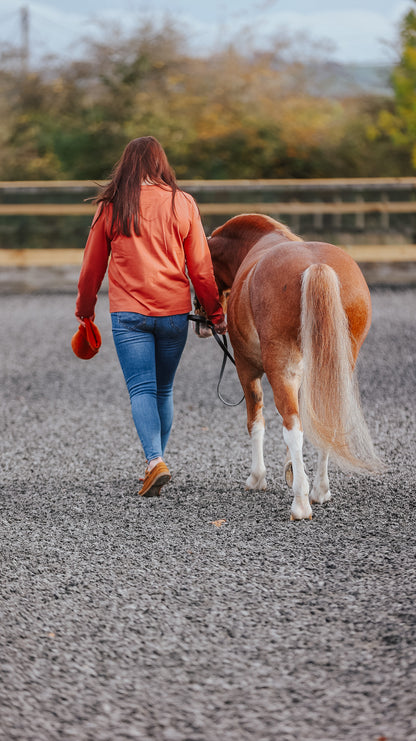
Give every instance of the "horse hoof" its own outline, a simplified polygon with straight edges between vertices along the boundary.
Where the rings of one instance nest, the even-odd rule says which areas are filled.
[[[312,510],[308,496],[305,497],[295,497],[292,503],[290,511],[290,521],[299,520],[312,520]]]
[[[293,513],[290,516],[290,521],[292,522],[299,521],[303,519],[308,519],[310,522],[312,519],[312,514],[306,517],[299,517],[299,518],[294,516]]]
[[[325,491],[327,492],[322,492],[314,491],[312,488],[312,491],[309,498],[310,498],[310,503],[323,504],[329,501],[332,497],[330,490]]]
[[[289,461],[285,464],[284,471],[284,475],[285,481],[288,487],[291,488],[293,487],[293,469],[291,461]]]
[[[267,490],[267,484],[266,480],[264,476],[257,476],[252,473],[247,480],[245,486],[245,490]]]

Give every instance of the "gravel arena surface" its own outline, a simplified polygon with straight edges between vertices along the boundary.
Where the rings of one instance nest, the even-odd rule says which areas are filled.
[[[314,520],[289,523],[290,493],[281,480],[284,451],[280,420],[265,382],[267,492],[245,492],[251,457],[244,406],[225,408],[215,395],[222,353],[213,340],[198,340],[192,330],[176,377],[175,420],[166,458],[173,478],[159,499],[140,499],[137,494],[145,463],[133,425],[127,393],[114,349],[105,292],[99,298],[96,321],[103,335],[103,347],[94,359],[82,362],[73,355],[69,342],[76,329],[73,294],[1,295],[1,510],[0,741],[124,741],[416,741],[416,646],[415,425],[416,291],[408,289],[373,289],[373,326],[361,352],[358,370],[363,407],[377,450],[388,466],[380,478],[344,474],[331,467],[332,502],[314,508]],[[233,366],[227,366],[222,395],[237,400],[242,393]],[[306,443],[305,456],[309,474],[316,456]]]

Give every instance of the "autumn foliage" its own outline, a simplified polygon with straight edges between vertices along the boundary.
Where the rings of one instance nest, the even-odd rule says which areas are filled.
[[[316,45],[297,45],[278,39],[262,50],[240,43],[230,44],[201,57],[190,52],[185,39],[169,22],[158,31],[151,24],[134,30],[128,38],[113,32],[99,42],[86,43],[83,56],[66,65],[54,59],[36,67],[23,68],[15,48],[5,49],[0,60],[0,179],[105,179],[129,139],[150,133],[160,139],[179,178],[287,178],[412,175],[416,164],[413,118],[414,95],[407,120],[400,128],[400,116],[408,110],[402,100],[410,83],[402,75],[411,76],[413,88],[416,72],[413,48],[409,50],[406,69],[398,67],[394,78],[398,104],[392,94],[387,96],[333,94],[337,69]]]

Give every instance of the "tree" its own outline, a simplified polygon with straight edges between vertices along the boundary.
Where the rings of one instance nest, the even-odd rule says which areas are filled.
[[[202,57],[190,53],[186,39],[169,20],[159,29],[147,23],[125,35],[112,27],[97,40],[87,42],[81,57],[64,66],[57,58],[36,69],[24,70],[10,51],[8,59],[0,58],[0,177],[4,179],[106,179],[129,139],[152,133],[161,141],[179,178],[260,178],[356,176],[403,174],[405,145],[400,140],[392,147],[390,133],[380,127],[380,109],[391,128],[400,118],[393,103],[372,97],[343,99],[327,93],[327,83],[337,71],[316,46],[280,35],[260,50],[243,37]]]
[[[373,138],[387,136],[401,154],[402,160],[406,154],[409,162],[413,169],[416,168],[416,14],[415,10],[410,10],[403,18],[400,28],[399,38],[401,46],[399,60],[393,70],[391,79],[394,96],[393,105],[382,110],[379,116],[377,128],[373,130]]]

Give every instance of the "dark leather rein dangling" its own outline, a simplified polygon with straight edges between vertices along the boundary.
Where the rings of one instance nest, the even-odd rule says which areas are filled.
[[[215,330],[213,323],[204,316],[196,314],[188,314],[188,321],[192,321],[196,323],[199,330],[199,325],[203,325],[211,330],[213,336],[217,343],[223,351],[223,356],[218,383],[217,384],[217,396],[226,406],[233,407],[237,406],[243,402],[245,397],[244,396],[237,402],[230,402],[224,399],[220,392],[220,388],[227,360],[228,359],[236,366],[234,358],[228,349],[228,344],[226,336],[220,336]]]

